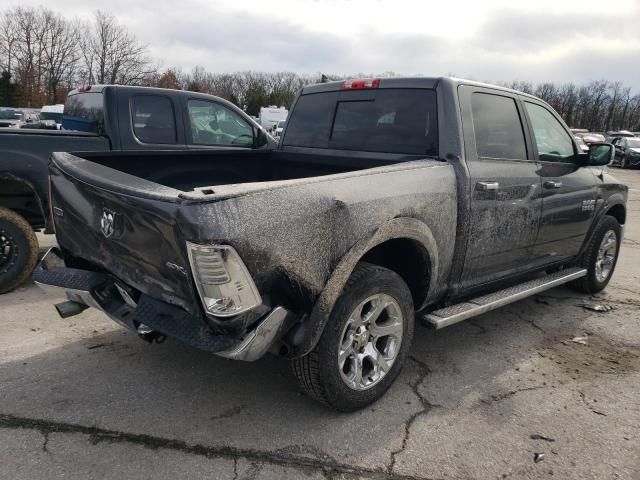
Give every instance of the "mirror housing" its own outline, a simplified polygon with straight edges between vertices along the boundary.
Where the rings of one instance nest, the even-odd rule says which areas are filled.
[[[580,156],[585,166],[604,166],[609,164],[613,160],[615,153],[615,147],[609,143],[598,142],[598,143],[590,143],[588,153],[580,154]]]

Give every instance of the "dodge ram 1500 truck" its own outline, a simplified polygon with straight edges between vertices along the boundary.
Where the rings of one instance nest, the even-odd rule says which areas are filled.
[[[210,149],[231,145],[242,148],[262,148],[275,146],[275,141],[258,125],[236,106],[218,97],[191,92],[163,89],[108,85],[85,86],[70,92],[64,108],[63,127],[67,130],[20,129],[12,128],[0,129],[0,294],[9,291],[23,282],[30,274],[37,261],[38,245],[33,229],[43,229],[52,233],[48,203],[48,162],[52,151],[93,151],[179,149],[191,148]]]
[[[592,144],[588,153],[581,153],[562,119],[542,100],[513,90],[450,78],[393,78],[344,81],[305,87],[296,99],[278,147],[272,150],[221,150],[213,152],[55,153],[50,167],[51,199],[59,248],[51,251],[34,272],[34,281],[68,298],[56,306],[63,317],[93,306],[147,340],[166,335],[227,358],[252,361],[269,352],[290,358],[302,389],[330,407],[345,411],[358,409],[381,397],[397,377],[412,342],[415,317],[438,329],[566,282],[583,292],[595,293],[607,285],[615,267],[625,222],[627,189],[606,171],[614,150],[610,144]]]

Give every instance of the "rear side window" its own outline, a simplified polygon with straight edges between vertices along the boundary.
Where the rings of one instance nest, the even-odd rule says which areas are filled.
[[[284,144],[294,146],[304,146],[335,149],[437,156],[437,112],[435,94],[434,90],[418,89],[380,89],[367,92],[337,92],[301,96],[293,111]]]
[[[338,92],[312,94],[301,96],[296,103],[294,108],[290,115],[289,123],[283,145],[299,146],[319,148],[328,148],[329,138],[331,131],[332,122],[338,96]]]
[[[62,125],[64,129],[98,133],[102,133],[104,123],[103,94],[95,92],[88,92],[86,93],[81,93],[69,96],[65,103]]]
[[[151,144],[176,144],[176,130],[174,109],[171,101],[168,97],[160,95],[146,95],[134,95],[131,100],[131,108],[132,122],[135,135],[141,142]]]
[[[514,99],[498,95],[475,92],[471,96],[472,114],[476,145],[478,157],[506,159],[527,159],[524,135],[522,125]]]

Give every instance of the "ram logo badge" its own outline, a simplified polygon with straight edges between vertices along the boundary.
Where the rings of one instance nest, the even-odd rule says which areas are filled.
[[[113,211],[103,207],[103,212],[101,222],[101,230],[104,236],[107,238],[111,237],[113,235],[115,228],[115,223],[116,213]]]

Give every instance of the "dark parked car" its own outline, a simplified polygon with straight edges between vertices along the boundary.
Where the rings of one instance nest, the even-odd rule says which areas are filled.
[[[20,128],[25,122],[25,117],[24,113],[16,109],[4,108],[0,110],[0,128]]]
[[[231,149],[208,152],[55,153],[50,167],[52,204],[59,248],[51,251],[33,274],[36,282],[68,299],[56,306],[63,317],[93,306],[149,341],[167,335],[227,358],[252,361],[270,352],[292,359],[295,374],[303,390],[328,406],[345,411],[361,408],[381,397],[397,376],[410,350],[416,316],[439,329],[566,282],[586,294],[605,289],[615,267],[626,216],[627,189],[605,170],[614,152],[610,144],[592,144],[588,153],[581,153],[562,119],[541,99],[504,88],[447,78],[394,78],[326,83],[304,88],[293,106],[278,148],[264,151]]]
[[[615,138],[612,142],[615,148],[615,157],[613,163],[614,165],[618,165],[624,168],[636,167],[640,166],[640,138],[636,137],[621,137],[619,138]]]
[[[28,129],[0,129],[0,294],[13,289],[28,277],[37,261],[38,247],[34,231],[43,228],[49,233],[53,232],[48,203],[48,164],[51,153],[55,151],[123,151],[190,149],[214,149],[226,146],[242,149],[254,149],[272,147],[276,143],[242,111],[229,102],[213,96],[191,92],[137,87],[113,86],[86,86],[70,93],[65,103],[63,125],[66,130]],[[5,109],[0,115],[10,116]],[[177,176],[189,174],[179,171]],[[29,124],[34,128],[41,125]]]

